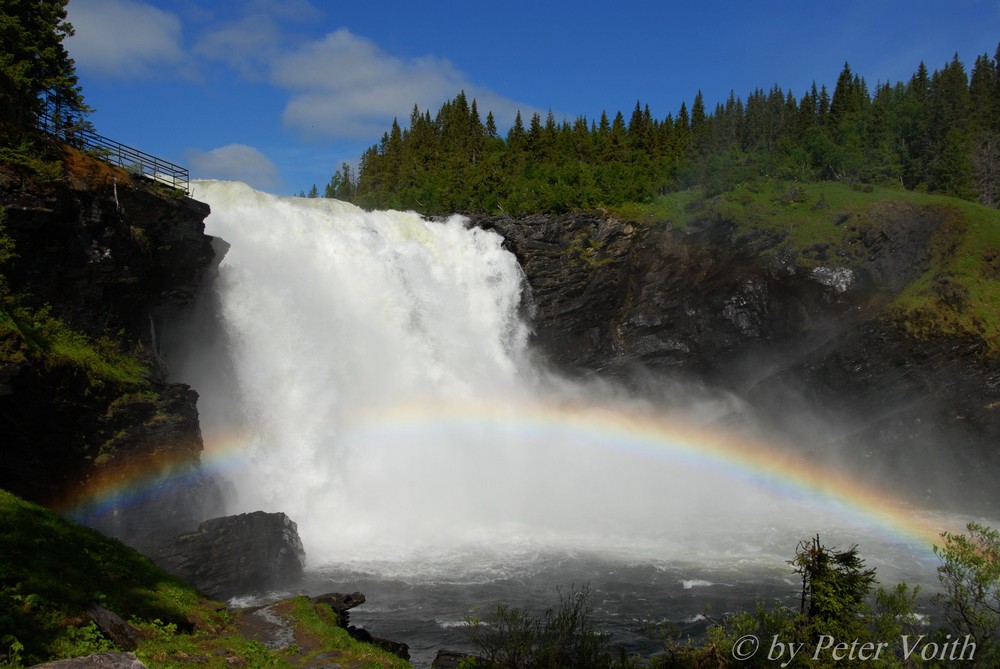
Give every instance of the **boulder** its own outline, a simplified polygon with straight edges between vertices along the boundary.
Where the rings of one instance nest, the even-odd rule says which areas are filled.
[[[154,557],[154,561],[165,570],[197,588],[208,596],[219,599],[227,599],[238,595],[292,588],[299,582],[303,574],[304,550],[295,523],[283,513],[257,512],[215,518],[202,523],[195,532],[181,535],[161,548]]]
[[[118,615],[96,604],[92,604],[87,607],[87,613],[104,635],[119,647],[127,651],[135,651],[141,638],[138,632]]]

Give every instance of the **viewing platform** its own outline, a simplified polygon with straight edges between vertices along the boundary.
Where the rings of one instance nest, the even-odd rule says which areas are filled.
[[[145,176],[182,191],[186,194],[190,194],[190,174],[186,168],[96,133],[74,119],[72,115],[64,115],[59,112],[58,106],[50,102],[38,119],[38,128],[46,133],[64,141],[72,146],[92,152],[99,159],[122,168],[133,174]]]

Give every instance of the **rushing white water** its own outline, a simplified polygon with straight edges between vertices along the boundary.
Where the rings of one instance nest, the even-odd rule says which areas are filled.
[[[821,508],[805,496],[783,496],[718,468],[708,471],[680,449],[669,459],[632,435],[603,431],[600,422],[564,420],[587,412],[570,412],[590,391],[538,371],[529,354],[521,269],[495,233],[468,228],[460,217],[434,223],[408,212],[367,212],[335,200],[284,198],[263,194],[237,183],[198,182],[193,195],[213,207],[206,231],[231,243],[216,282],[218,345],[203,344],[190,356],[173,364],[180,377],[198,389],[207,456],[233,485],[232,513],[258,509],[284,511],[298,523],[311,565],[352,560],[388,576],[420,573],[431,578],[457,578],[465,568],[487,576],[513,556],[521,558],[551,549],[609,551],[625,559],[676,556],[728,562],[751,559],[782,567],[798,539],[815,532]],[[856,542],[855,526],[833,540]],[[822,529],[836,532],[837,516],[828,516]]]
[[[522,271],[497,234],[467,227],[460,217],[432,223],[410,212],[367,212],[334,200],[275,197],[237,183],[196,182],[193,196],[212,205],[206,231],[231,244],[202,313],[171,354],[171,370],[200,392],[199,411],[207,448],[203,460],[231,484],[229,513],[257,510],[283,511],[298,523],[316,589],[363,588],[373,603],[364,607],[381,633],[408,641],[426,661],[440,645],[460,646],[463,614],[491,599],[550,606],[553,585],[593,582],[601,621],[625,639],[636,617],[669,616],[687,626],[709,604],[718,612],[796,590],[786,564],[799,540],[821,532],[827,545],[858,544],[883,581],[929,582],[935,565],[927,543],[901,538],[894,530],[912,524],[906,514],[868,519],[863,509],[880,503],[846,484],[825,498],[787,485],[800,472],[787,467],[772,481],[761,464],[743,454],[741,438],[700,441],[697,431],[675,434],[668,413],[682,413],[685,423],[706,426],[732,408],[733,399],[695,400],[681,388],[670,403],[645,401],[639,423],[623,419],[641,400],[552,376],[531,361]],[[861,506],[841,508],[838,495]],[[775,457],[770,449],[758,449],[761,458]]]

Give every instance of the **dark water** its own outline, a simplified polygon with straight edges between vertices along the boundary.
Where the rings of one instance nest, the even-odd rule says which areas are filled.
[[[599,630],[610,635],[611,644],[648,657],[659,647],[642,633],[644,623],[669,623],[683,638],[701,642],[710,623],[733,611],[753,609],[755,602],[798,604],[800,581],[781,557],[765,553],[740,557],[721,553],[690,561],[645,559],[636,561],[624,556],[593,553],[539,551],[533,554],[444,556],[441,560],[413,564],[373,563],[325,567],[310,572],[306,585],[308,594],[362,591],[368,601],[350,612],[351,622],[377,636],[408,643],[414,667],[429,667],[439,649],[474,651],[467,636],[467,622],[472,616],[488,617],[499,602],[538,614],[558,606],[561,594],[588,587],[593,620]],[[877,557],[868,561],[886,587],[901,581],[921,584],[927,594],[934,590],[934,563],[926,550],[886,542],[874,546]],[[794,556],[795,542],[790,542],[787,558]]]

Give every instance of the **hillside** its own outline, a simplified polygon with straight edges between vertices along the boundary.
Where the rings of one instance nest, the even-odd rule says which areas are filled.
[[[131,651],[148,667],[202,666],[207,667],[300,667],[327,666],[334,661],[353,667],[406,667],[410,665],[369,645],[352,640],[330,607],[299,596],[276,606],[276,615],[285,620],[292,638],[278,645],[267,634],[269,628],[256,621],[251,611],[227,611],[221,603],[209,600],[162,571],[149,560],[122,544],[0,489],[0,649],[0,667],[20,667],[43,661],[110,651]],[[92,614],[95,605],[120,617],[131,625],[133,643],[111,641],[98,627]]]

